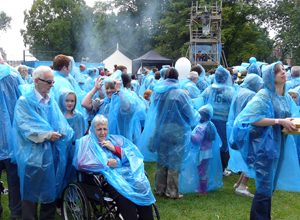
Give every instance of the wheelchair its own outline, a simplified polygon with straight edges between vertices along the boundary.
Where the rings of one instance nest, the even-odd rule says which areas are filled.
[[[72,182],[64,189],[62,197],[63,202],[62,207],[62,218],[65,220],[69,220],[73,219],[80,220],[88,220],[92,219],[101,220],[106,220],[123,219],[121,215],[118,210],[116,203],[110,196],[107,192],[102,191],[103,187],[106,183],[106,178],[101,174],[87,173],[83,173],[77,172],[77,182]],[[154,219],[159,220],[160,218],[158,210],[156,204],[152,204],[153,215]],[[90,181],[82,181],[82,177],[84,174],[84,179],[88,179]]]

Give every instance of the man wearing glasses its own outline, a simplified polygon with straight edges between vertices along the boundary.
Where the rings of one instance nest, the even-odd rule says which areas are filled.
[[[40,219],[55,219],[55,212],[56,208],[55,199],[60,197],[63,179],[66,167],[68,146],[70,146],[72,138],[74,132],[61,112],[55,100],[49,96],[50,91],[54,84],[54,76],[50,67],[44,66],[39,66],[33,73],[34,87],[27,87],[17,102],[14,117],[14,150],[16,159],[18,166],[18,173],[20,180],[20,186],[22,198],[22,216],[23,220],[38,219],[38,203],[41,203],[40,212]]]

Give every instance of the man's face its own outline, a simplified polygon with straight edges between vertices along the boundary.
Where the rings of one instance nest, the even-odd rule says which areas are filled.
[[[44,77],[45,78],[41,79],[36,78],[35,81],[35,87],[40,94],[44,97],[47,93],[50,93],[50,89],[54,86],[54,76],[51,70],[50,70],[43,73]]]

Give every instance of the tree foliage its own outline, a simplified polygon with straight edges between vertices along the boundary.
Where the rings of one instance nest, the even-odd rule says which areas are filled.
[[[0,12],[0,31],[7,31],[7,29],[11,28],[10,24],[12,19],[11,17],[7,16],[5,12],[1,11]]]
[[[75,57],[80,56],[77,52],[82,51],[82,47],[80,44],[86,35],[81,34],[84,28],[82,23],[88,18],[88,13],[91,13],[83,0],[35,0],[30,10],[24,12],[24,22],[26,25],[26,30],[21,30],[25,46],[28,45],[31,53],[40,60],[52,60],[55,55],[62,53],[75,56]],[[45,53],[39,53],[39,51],[56,51],[52,53],[43,52]]]
[[[293,65],[300,65],[300,22],[299,24],[300,16],[300,2],[296,0],[271,0],[266,2],[263,6],[267,13],[262,16],[262,20],[266,22],[270,28],[276,31],[275,41],[277,46],[281,49],[282,53],[281,59],[283,60],[288,54],[293,56],[294,61]]]

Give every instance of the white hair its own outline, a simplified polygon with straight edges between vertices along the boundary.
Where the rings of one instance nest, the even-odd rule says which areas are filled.
[[[94,122],[95,126],[97,124],[108,125],[108,119],[102,115],[97,115],[96,117],[95,115]]]
[[[293,66],[291,69],[291,73],[292,77],[299,77],[300,75],[300,67],[298,66]]]
[[[18,70],[18,71],[22,76],[26,78],[28,75],[28,70],[27,66],[23,65],[20,65],[17,70]]]
[[[191,71],[187,76],[188,79],[191,80],[192,80],[198,77],[198,73],[195,71]]]
[[[52,69],[48,66],[41,66],[37,67],[33,72],[32,75],[33,82],[36,78],[39,78],[44,79],[44,72],[51,71],[52,73]]]

